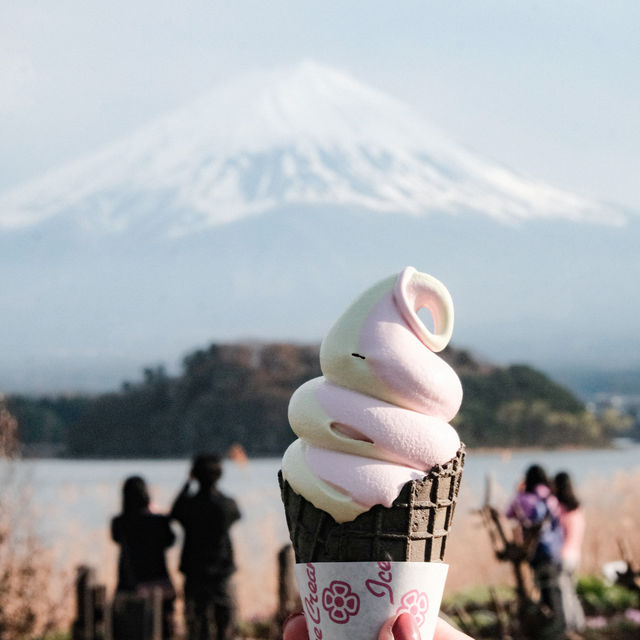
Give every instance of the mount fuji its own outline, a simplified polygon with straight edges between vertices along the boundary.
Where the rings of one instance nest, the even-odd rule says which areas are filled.
[[[0,336],[0,390],[42,390],[102,389],[135,375],[142,366],[161,361],[173,365],[185,352],[213,341],[244,339],[318,341],[351,298],[375,280],[410,264],[442,279],[451,290],[456,306],[455,342],[497,362],[517,359],[548,368],[571,365],[613,367],[640,364],[635,322],[639,310],[634,277],[640,225],[634,213],[575,194],[479,157],[424,121],[407,106],[337,70],[307,61],[291,68],[241,77],[89,156],[0,194],[0,307],[4,329]]]

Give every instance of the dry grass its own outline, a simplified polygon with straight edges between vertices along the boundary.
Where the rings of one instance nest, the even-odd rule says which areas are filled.
[[[600,574],[604,563],[622,558],[618,545],[621,538],[626,541],[633,559],[640,565],[640,537],[634,534],[640,530],[640,471],[631,474],[619,473],[611,478],[605,492],[602,482],[594,478],[581,487],[580,496],[585,508],[587,524],[582,564],[579,572],[586,574]],[[482,496],[474,494],[474,487],[464,487],[457,511],[446,557],[450,567],[446,590],[449,594],[478,585],[514,584],[509,564],[495,560],[488,536],[475,509],[481,504]],[[280,524],[270,517],[250,530],[260,532],[258,536],[249,537],[246,530],[240,530],[235,538],[239,570],[236,577],[237,590],[241,616],[248,619],[264,616],[274,611],[276,606],[276,555],[282,542],[277,533]],[[496,495],[501,507],[506,507],[508,495],[498,487]]]
[[[587,527],[581,571],[585,573],[599,573],[604,562],[621,558],[617,540],[624,538],[629,545],[633,558],[640,564],[640,537],[633,534],[640,528],[640,471],[633,474],[618,474],[611,481],[606,495],[600,482],[594,480],[582,487],[581,496],[586,509]],[[255,620],[271,615],[277,607],[277,554],[283,542],[280,510],[257,521],[244,520],[234,527],[233,536],[238,569],[234,580],[240,618],[247,620]],[[477,585],[512,584],[512,577],[509,566],[495,560],[487,534],[474,510],[481,503],[481,497],[474,494],[472,487],[465,487],[462,493],[450,539],[447,557],[450,567],[446,590],[448,594]],[[67,563],[72,566],[91,557],[97,559],[100,578],[111,590],[115,585],[117,547],[109,541],[106,532],[78,532],[68,532],[75,541],[73,556],[67,555]],[[176,585],[180,587],[182,580],[177,570],[179,549],[177,544],[169,553],[169,563]],[[259,501],[271,498],[258,489],[254,500]],[[504,492],[502,500],[506,502],[507,496]]]
[[[581,487],[581,498],[585,508],[587,524],[582,564],[579,572],[586,574],[600,574],[604,563],[622,558],[618,545],[620,540],[625,540],[636,563],[640,565],[640,537],[634,533],[640,530],[640,470],[630,474],[620,472],[611,478],[605,492],[601,481],[593,479]],[[446,557],[450,567],[446,590],[449,594],[478,585],[514,584],[510,566],[495,560],[488,535],[475,511],[481,503],[482,496],[474,494],[473,487],[466,487],[462,492]],[[276,557],[281,541],[277,535],[278,523],[269,518],[253,529],[260,532],[259,538],[235,537],[239,568],[236,579],[241,616],[249,619],[267,615],[276,609]],[[499,489],[497,494],[502,506],[506,506],[507,494]]]
[[[604,563],[621,559],[619,541],[625,542],[636,564],[640,566],[640,538],[637,534],[640,529],[640,470],[632,473],[619,472],[612,477],[605,486],[601,480],[593,479],[580,488],[580,497],[585,509],[586,529],[582,560],[579,572],[583,574],[600,574]],[[481,497],[473,494],[472,488],[465,488],[457,509],[447,557],[450,567],[446,591],[450,593],[476,585],[513,584],[509,563],[499,563],[494,558],[488,535],[474,511],[481,503]],[[498,507],[506,507],[506,494],[499,492],[502,498]]]
[[[36,518],[33,511],[28,479],[15,463],[18,452],[17,433],[17,424],[5,408],[0,396],[0,639],[9,640],[43,634],[49,630],[58,629],[67,622],[61,605],[65,591],[70,586],[63,571],[56,570],[53,553],[43,545],[34,528]]]
[[[0,619],[9,618],[29,625],[32,630],[42,630],[48,627],[69,628],[74,604],[69,579],[78,564],[88,563],[96,567],[99,579],[112,591],[115,585],[118,547],[110,541],[106,527],[89,532],[71,524],[54,547],[47,550],[32,532],[38,516],[30,509],[16,508],[29,502],[27,477],[17,478],[13,469],[6,478],[0,474],[3,488],[11,484],[17,503],[8,501],[4,489],[0,497],[0,585]],[[640,528],[640,471],[633,474],[620,473],[610,479],[606,491],[601,482],[594,480],[581,487],[580,495],[586,510],[587,528],[582,569],[583,573],[598,573],[605,562],[621,558],[617,540],[625,539],[636,562],[640,563],[640,537],[634,535]],[[277,553],[283,543],[283,517],[278,505],[275,511],[263,511],[266,515],[256,520],[247,517],[234,527],[233,534],[238,570],[234,579],[241,620],[254,620],[264,618],[274,613],[277,603]],[[513,584],[509,567],[495,561],[488,536],[474,510],[481,502],[482,496],[474,494],[474,486],[464,486],[450,539],[447,557],[450,567],[447,589],[448,594],[477,585]],[[169,551],[169,565],[177,586],[181,587],[181,577],[177,572],[179,544]],[[275,497],[264,488],[257,488],[249,499],[258,504],[271,504]],[[113,487],[104,487],[102,499],[113,494]],[[64,498],[73,504],[79,497],[71,492]],[[160,504],[168,503],[169,496],[158,495]],[[9,640],[14,636],[3,634],[0,627],[0,637]],[[5,472],[13,467],[6,464],[2,468]],[[507,495],[498,493],[506,504]]]
[[[240,617],[249,620],[258,619],[275,612],[277,605],[277,554],[282,545],[282,541],[278,535],[280,525],[275,514],[264,518],[256,529],[260,533],[255,540],[246,535],[234,535],[236,561],[238,568],[235,578],[236,594]]]
[[[595,481],[587,486],[583,494],[583,499],[586,509],[587,527],[585,539],[582,568],[584,573],[596,573],[605,562],[620,559],[619,541],[624,541],[636,564],[640,564],[640,509],[640,470],[632,473],[617,472],[612,478],[609,485],[605,486]]]

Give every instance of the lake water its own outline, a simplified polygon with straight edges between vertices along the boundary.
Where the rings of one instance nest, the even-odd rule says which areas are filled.
[[[119,510],[121,482],[129,475],[142,475],[150,485],[154,503],[160,511],[168,509],[175,494],[185,481],[190,463],[185,460],[77,460],[43,459],[21,462],[22,470],[32,486],[33,500],[41,518],[38,529],[49,539],[55,539],[71,528],[88,532],[105,528],[109,518]],[[466,501],[482,499],[488,473],[504,492],[512,492],[528,465],[540,462],[551,474],[563,469],[571,474],[577,486],[592,480],[603,480],[620,471],[640,470],[640,445],[612,449],[594,450],[490,452],[468,452],[464,471],[462,493]],[[247,525],[269,518],[282,523],[276,528],[284,543],[286,534],[276,475],[280,465],[280,459],[252,459],[245,465],[226,462],[220,489],[237,499]]]
[[[30,487],[35,514],[36,529],[55,550],[60,564],[70,569],[80,563],[88,563],[98,567],[102,579],[112,587],[115,574],[117,548],[109,539],[108,520],[120,510],[120,491],[123,480],[130,475],[141,475],[148,481],[156,510],[166,511],[185,480],[190,466],[188,460],[75,460],[41,459],[18,462],[18,474]],[[233,529],[240,581],[261,586],[254,593],[244,588],[247,594],[245,612],[257,614],[273,607],[275,595],[275,553],[288,539],[277,481],[280,459],[252,459],[247,464],[225,463],[220,489],[237,499],[244,518]],[[528,466],[533,463],[542,464],[550,474],[564,469],[571,474],[578,488],[602,484],[621,472],[640,472],[640,446],[598,450],[490,452],[468,451],[463,478],[459,509],[468,511],[482,504],[486,479],[490,474],[495,484],[494,498],[499,506],[511,494]],[[170,564],[176,569],[179,544],[170,552]]]

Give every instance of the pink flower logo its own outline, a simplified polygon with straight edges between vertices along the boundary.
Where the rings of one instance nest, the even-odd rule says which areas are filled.
[[[404,595],[401,599],[401,604],[397,611],[397,613],[407,612],[414,617],[418,626],[422,626],[425,621],[425,614],[427,613],[429,606],[428,597],[426,593],[415,590],[411,590]]]
[[[333,580],[329,586],[323,590],[323,594],[322,601],[324,609],[328,612],[330,619],[337,624],[346,624],[350,618],[358,613],[360,605],[360,599],[358,595],[353,593],[349,584],[338,580]]]

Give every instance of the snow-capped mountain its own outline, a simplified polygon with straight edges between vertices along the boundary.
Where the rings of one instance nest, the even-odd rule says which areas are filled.
[[[185,353],[214,341],[246,339],[318,341],[353,297],[377,280],[410,265],[440,278],[451,291],[456,308],[455,342],[495,362],[524,361],[540,366],[640,366],[637,321],[640,310],[637,287],[640,220],[634,215],[562,190],[477,157],[420,119],[410,108],[336,70],[306,62],[290,69],[243,77],[89,156],[0,195],[0,391],[102,389],[138,375],[141,367],[161,361],[171,365]]]
[[[101,151],[0,196],[0,231],[28,227],[58,216],[73,216],[81,226],[117,233],[142,222],[171,235],[181,235],[259,214],[284,205],[333,205],[357,207],[374,212],[387,212],[423,216],[434,212],[454,214],[469,210],[504,222],[545,218],[620,224],[624,218],[619,211],[483,160],[447,138],[395,99],[362,84],[343,73],[308,61],[288,70],[249,76],[217,88],[194,103],[157,120]]]

